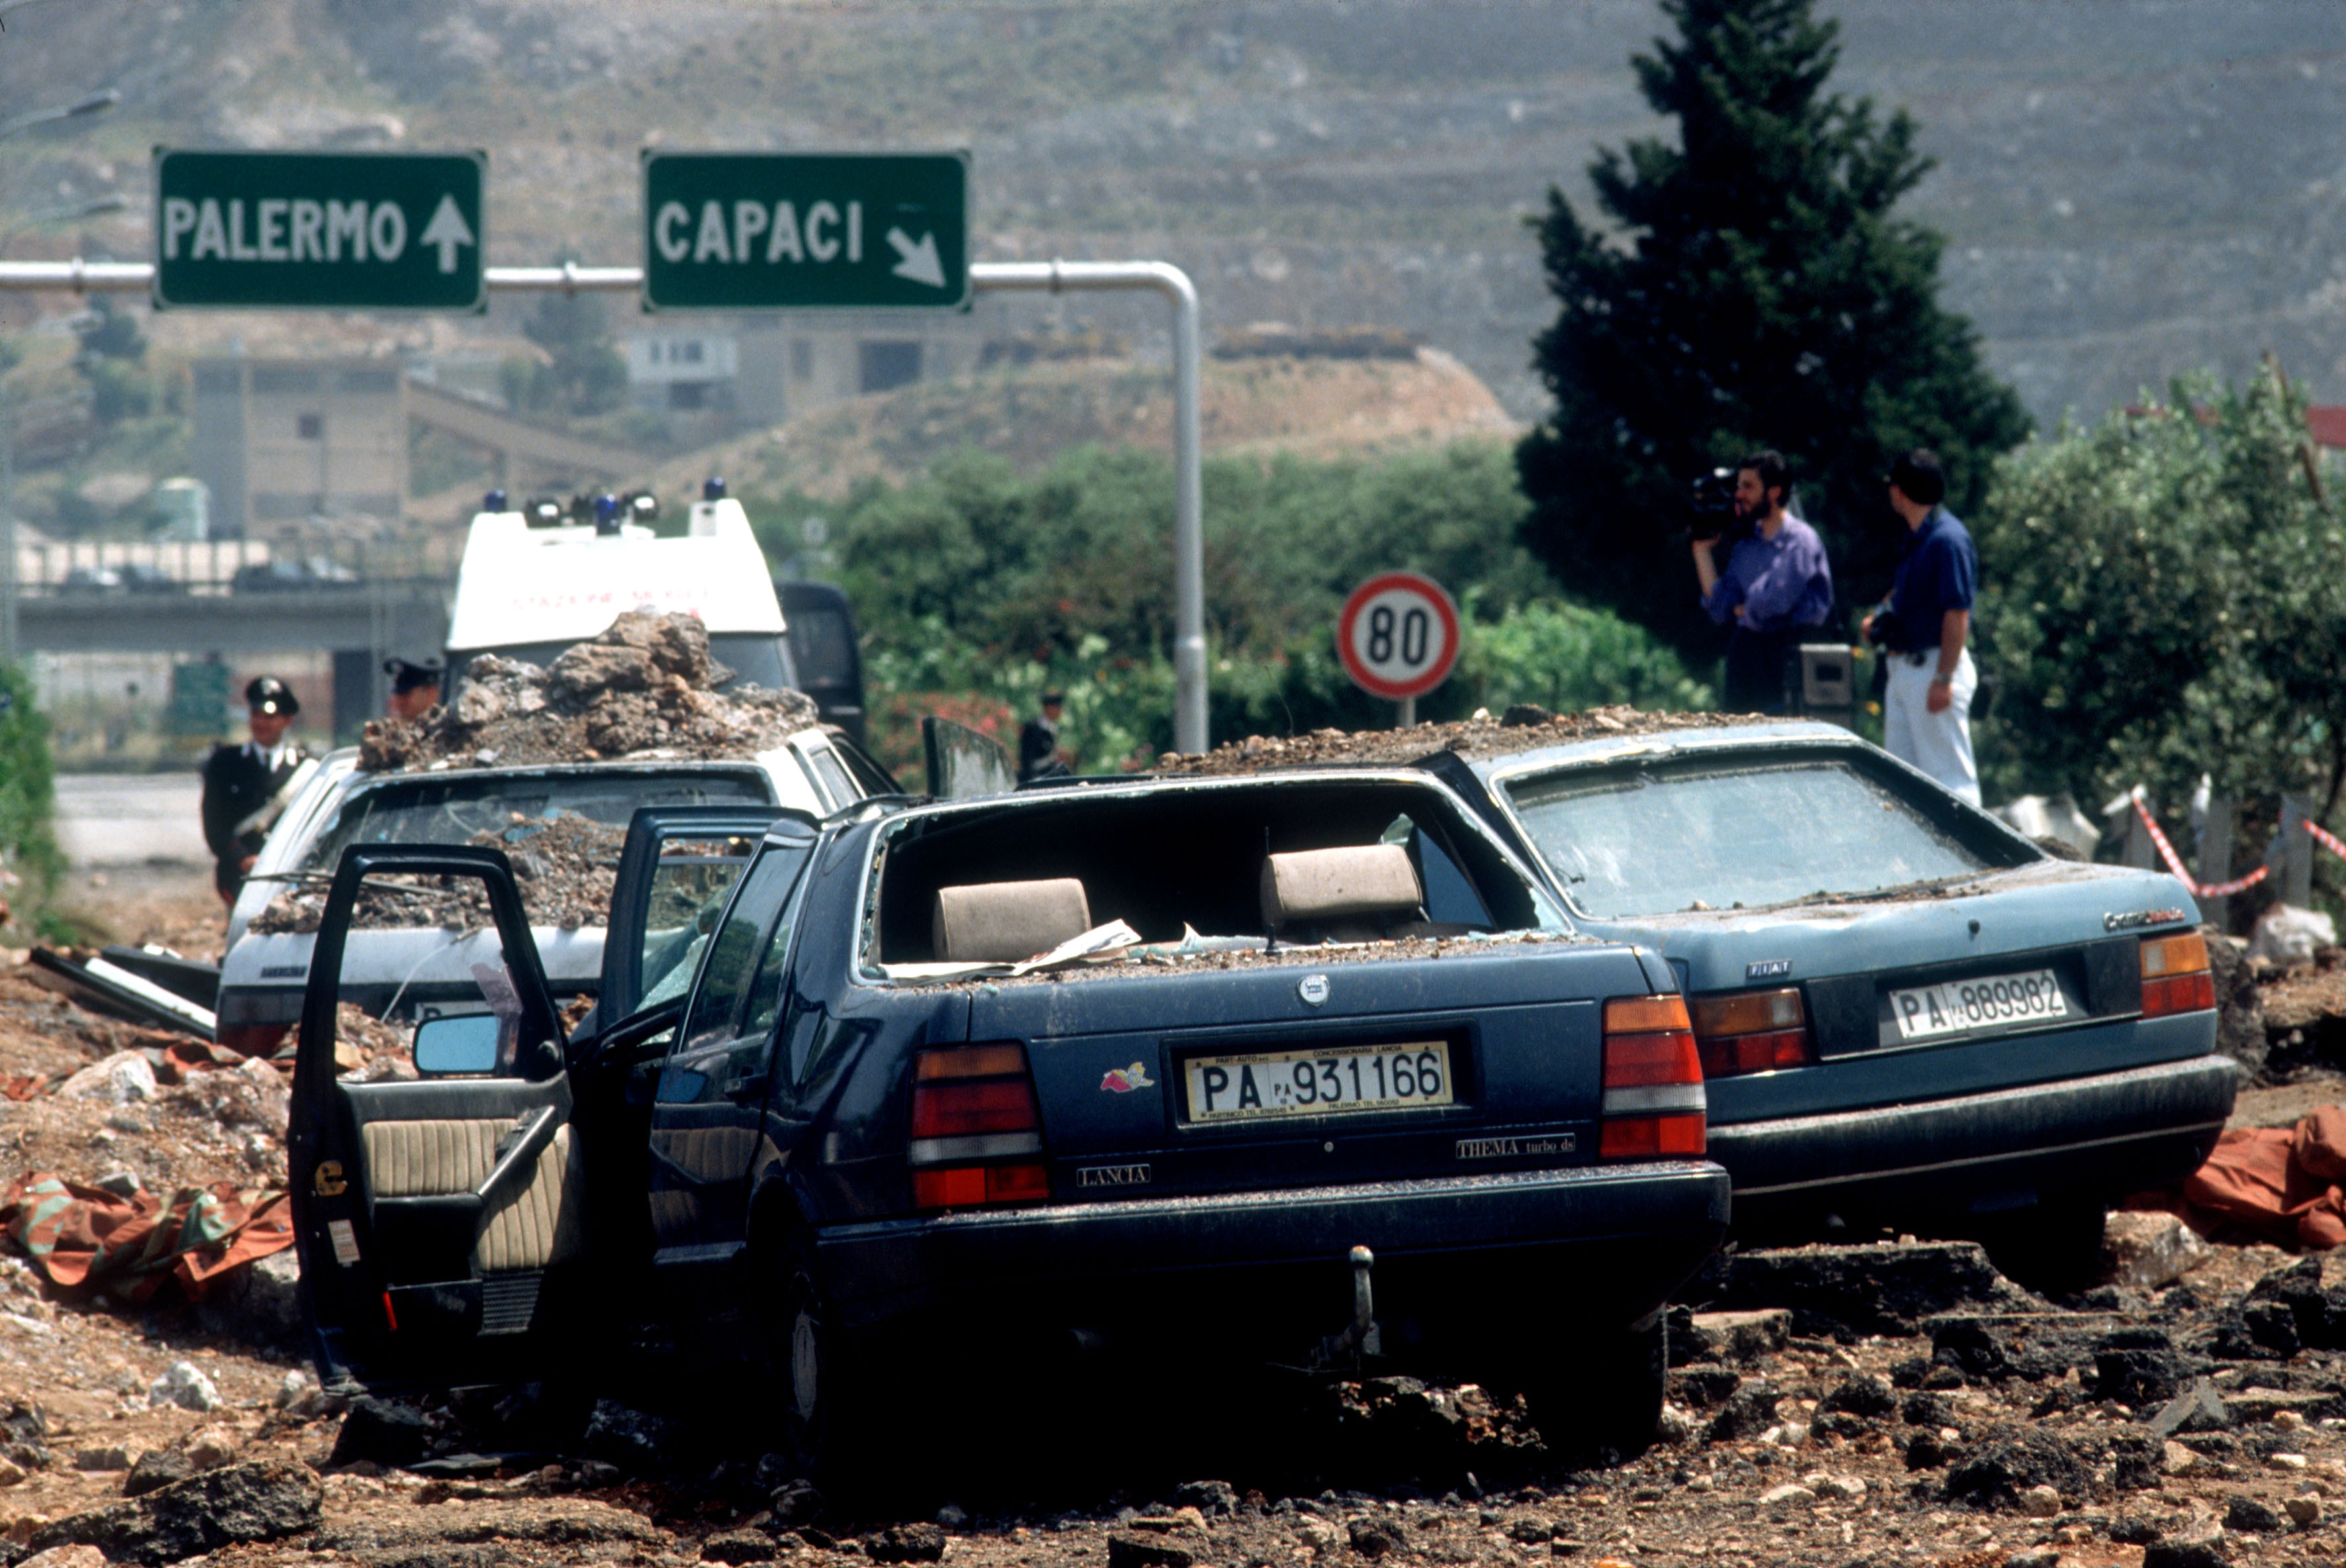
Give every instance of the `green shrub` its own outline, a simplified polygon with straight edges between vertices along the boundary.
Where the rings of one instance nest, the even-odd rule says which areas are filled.
[[[2336,508],[2319,492],[2301,398],[2270,369],[2237,391],[2206,377],[2177,383],[2168,398],[2025,446],[2004,460],[1975,524],[1984,582],[1977,613],[1983,657],[2000,689],[1980,739],[1989,796],[2066,789],[2090,808],[2140,781],[2168,809],[2180,808],[2203,773],[2270,823],[2281,791],[2307,791],[2321,818],[2335,814],[2346,779],[2346,586],[2338,570],[2346,545]]]
[[[31,681],[16,667],[0,663],[0,870],[15,879],[14,885],[0,886],[20,928],[29,924],[32,911],[46,901],[63,866],[53,835],[54,782],[46,719],[36,708]]]

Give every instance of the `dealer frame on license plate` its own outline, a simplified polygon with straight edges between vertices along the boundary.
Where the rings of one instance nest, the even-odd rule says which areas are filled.
[[[1195,1056],[1182,1064],[1187,1118],[1191,1125],[1212,1125],[1446,1106],[1456,1104],[1452,1042],[1439,1038],[1367,1044],[1359,1044]]]
[[[1893,989],[1888,993],[1892,1013],[1902,1041],[1938,1039],[2073,1019],[2076,1015],[2068,1004],[2056,975],[2048,968],[2025,972],[1941,983],[1926,986]]]

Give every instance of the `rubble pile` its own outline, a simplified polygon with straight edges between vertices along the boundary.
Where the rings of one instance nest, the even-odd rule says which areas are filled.
[[[1535,705],[1519,704],[1495,718],[1484,712],[1466,720],[1420,724],[1403,728],[1351,731],[1330,728],[1285,738],[1253,736],[1224,744],[1203,755],[1167,753],[1158,759],[1156,772],[1185,776],[1215,776],[1250,773],[1275,768],[1371,764],[1401,765],[1449,749],[1474,760],[1587,740],[1675,730],[1785,722],[1752,715],[1646,712],[1626,705],[1594,708],[1579,713],[1555,714]]]
[[[360,768],[368,771],[421,771],[454,767],[516,766],[616,759],[642,756],[711,759],[746,757],[782,744],[788,736],[818,721],[813,702],[798,691],[730,686],[734,674],[711,658],[706,628],[696,616],[640,610],[623,613],[601,636],[566,649],[547,668],[488,654],[472,659],[456,700],[413,721],[371,720],[362,738]]]

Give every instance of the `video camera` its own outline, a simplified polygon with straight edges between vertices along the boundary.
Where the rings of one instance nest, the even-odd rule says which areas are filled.
[[[1739,539],[1752,530],[1752,522],[1739,515],[1735,499],[1739,470],[1722,465],[1695,477],[1689,492],[1690,534],[1695,540]]]

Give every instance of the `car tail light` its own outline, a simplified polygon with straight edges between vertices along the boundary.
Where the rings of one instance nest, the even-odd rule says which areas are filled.
[[[1706,1148],[1706,1102],[1701,1063],[1684,1000],[1675,995],[1610,999],[1605,1005],[1603,1050],[1604,1072],[1599,1153],[1604,1158],[1646,1158],[1702,1155]]]
[[[2205,939],[2198,932],[2173,935],[2144,939],[2140,945],[2142,987],[2141,1013],[2147,1018],[2215,1008],[2215,991]]]
[[[1815,1061],[1800,991],[1796,987],[1697,999],[1692,1005],[1692,1021],[1705,1077],[1711,1078],[1761,1073],[1808,1064]]]
[[[912,1097],[910,1159],[915,1207],[931,1209],[1047,1200],[1049,1194],[1038,1110],[1023,1046],[1014,1042],[923,1051],[916,1058]]]

